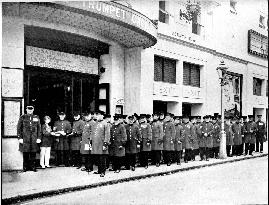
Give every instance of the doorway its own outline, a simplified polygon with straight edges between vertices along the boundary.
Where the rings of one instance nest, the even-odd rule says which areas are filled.
[[[57,118],[58,112],[65,111],[67,120],[72,121],[72,116],[74,111],[77,111],[81,113],[88,112],[96,110],[96,101],[98,97],[97,93],[98,85],[98,77],[94,75],[84,74],[74,72],[45,68],[29,66],[26,66],[24,73],[24,98],[26,104],[33,104],[35,107],[35,114],[39,116],[42,121],[45,115],[49,115],[54,123]]]
[[[163,101],[155,101],[157,100],[153,101],[153,110],[154,114],[156,112],[161,112],[166,113],[167,111],[167,102]]]
[[[191,104],[187,103],[183,103],[182,106],[182,116],[187,116],[185,115],[190,116],[191,116]]]

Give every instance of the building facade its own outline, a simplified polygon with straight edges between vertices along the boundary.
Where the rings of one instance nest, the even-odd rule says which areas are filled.
[[[18,141],[16,137],[16,124],[20,115],[24,113],[25,106],[30,103],[35,105],[35,113],[41,117],[48,115],[55,119],[58,111],[65,111],[69,120],[74,110],[84,112],[99,109],[111,114],[120,113],[126,114],[141,113],[149,114],[158,111],[170,112],[176,115],[188,114],[197,115],[220,113],[220,84],[216,69],[222,59],[228,68],[229,83],[224,88],[225,113],[233,115],[263,114],[263,120],[268,122],[268,18],[267,2],[262,0],[257,2],[252,0],[192,1],[130,1],[113,2],[83,2],[31,3],[2,3],[2,10],[2,84],[2,166],[4,170],[22,169],[22,156],[18,149]],[[188,13],[190,3],[199,3],[192,15]]]

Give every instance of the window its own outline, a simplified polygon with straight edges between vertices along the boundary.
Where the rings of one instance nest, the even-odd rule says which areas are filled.
[[[159,1],[159,21],[163,23],[168,23],[169,21],[169,15],[167,11],[166,10],[166,6],[167,6],[165,1]]]
[[[238,3],[234,0],[230,0],[230,12],[234,14],[237,14],[236,7],[236,3]]]
[[[198,87],[200,87],[200,67],[199,65],[191,64],[192,63],[183,62],[183,85]]]
[[[157,81],[161,81],[171,83],[176,83],[176,60],[169,59],[158,56],[154,56],[154,80]]]
[[[199,35],[201,34],[201,29],[202,25],[200,23],[200,15],[196,10],[192,15],[192,33]]]
[[[248,33],[248,52],[251,54],[264,58],[268,58],[268,37],[257,32],[253,30],[249,30]]]
[[[265,17],[261,15],[260,14],[259,23],[259,27],[264,29],[265,27],[265,22],[264,24],[265,18]]]
[[[253,95],[261,96],[262,81],[261,79],[257,78],[253,78]]]

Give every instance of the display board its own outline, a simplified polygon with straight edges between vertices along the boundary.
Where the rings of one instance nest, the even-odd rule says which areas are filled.
[[[19,118],[21,114],[21,101],[17,101],[11,100],[9,101],[7,100],[3,102],[4,120],[3,118],[4,124],[4,136],[16,136],[17,134],[17,125]]]

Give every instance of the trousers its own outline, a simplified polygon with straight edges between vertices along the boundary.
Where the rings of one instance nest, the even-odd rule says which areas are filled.
[[[50,158],[51,147],[41,147],[40,150],[41,148],[40,155],[40,163],[41,167],[48,166],[49,166],[49,162]]]
[[[68,166],[69,164],[69,151],[67,150],[58,150],[56,151],[57,159],[57,165],[63,165]]]
[[[23,152],[23,169],[26,170],[32,170],[36,168],[35,161],[36,156],[36,152]]]
[[[134,153],[130,154],[132,153],[128,153],[127,155],[126,153],[125,160],[125,165],[126,169],[130,169],[130,167],[135,167],[136,161],[136,154]]]
[[[151,151],[152,155],[152,164],[160,164],[161,160],[161,150],[153,150]]]

